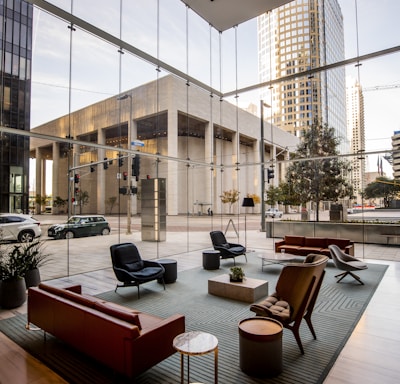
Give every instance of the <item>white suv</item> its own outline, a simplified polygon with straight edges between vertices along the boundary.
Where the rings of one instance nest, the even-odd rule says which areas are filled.
[[[283,216],[283,212],[278,210],[278,208],[270,208],[265,212],[265,216],[268,217],[276,218],[275,217],[281,218]]]
[[[0,241],[11,241],[28,242],[32,242],[34,238],[41,236],[41,231],[40,222],[28,215],[18,214],[0,213]]]

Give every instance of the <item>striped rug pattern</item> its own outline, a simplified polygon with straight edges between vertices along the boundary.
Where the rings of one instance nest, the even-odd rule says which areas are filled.
[[[255,316],[249,309],[249,304],[207,294],[208,279],[223,273],[229,273],[230,261],[222,261],[221,269],[214,271],[207,271],[201,268],[197,268],[179,273],[178,279],[175,283],[167,285],[165,292],[156,281],[141,286],[141,297],[138,301],[136,288],[125,288],[100,294],[101,298],[163,317],[178,313],[186,315],[186,331],[197,330],[207,332],[217,336],[219,343],[219,382],[225,384],[250,383],[322,383],[367,305],[386,270],[386,265],[369,264],[368,270],[362,271],[362,279],[365,285],[360,285],[350,278],[346,278],[337,285],[334,275],[338,273],[332,263],[328,263],[326,274],[312,319],[318,340],[314,340],[305,323],[301,327],[300,331],[305,353],[301,354],[291,331],[284,329],[283,338],[283,372],[275,378],[264,379],[249,377],[239,369],[239,345],[238,324],[240,320]],[[127,379],[115,377],[112,372],[53,338],[49,336],[44,344],[42,332],[25,331],[26,315],[20,315],[0,322],[0,330],[71,383],[126,383]],[[180,354],[175,354],[131,381],[139,384],[180,383]],[[190,382],[214,383],[214,354],[190,357]],[[270,294],[273,290],[282,267],[278,265],[265,267],[262,273],[259,259],[250,256],[247,264],[240,264],[246,272],[246,276],[268,280]]]

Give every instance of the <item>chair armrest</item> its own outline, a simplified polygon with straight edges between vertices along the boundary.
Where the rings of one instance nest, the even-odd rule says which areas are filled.
[[[230,247],[243,247],[243,245],[241,244],[232,243],[228,243]]]
[[[281,246],[285,244],[285,240],[280,240],[282,241],[275,242],[275,252],[278,252],[279,250],[279,246]]]
[[[361,261],[352,256],[347,254],[348,253],[342,253],[341,257],[342,261],[346,262],[357,261]]]
[[[116,267],[114,265],[113,269],[119,281],[125,282],[126,281],[130,281],[134,280],[134,276],[128,271],[118,267]]]
[[[229,249],[223,246],[217,245],[215,245],[213,246],[215,250],[220,250],[220,251],[222,250],[227,251],[225,250]]]
[[[159,263],[155,261],[147,260],[143,260],[145,268],[146,267],[159,267],[165,270],[163,266]]]
[[[349,255],[354,256],[354,246],[355,245],[351,244],[345,247],[345,253]]]
[[[134,352],[137,352],[135,358],[140,360],[143,366],[149,368],[155,364],[174,354],[176,351],[173,346],[173,339],[178,335],[185,332],[185,317],[179,314],[175,314],[163,320],[154,323],[154,327],[149,328],[143,327],[141,333],[140,337],[134,340],[133,344],[134,346]]]

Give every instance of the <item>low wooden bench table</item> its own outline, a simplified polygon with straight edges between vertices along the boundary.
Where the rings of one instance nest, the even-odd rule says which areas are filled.
[[[246,278],[241,282],[230,282],[229,274],[224,274],[208,280],[208,293],[211,294],[236,300],[252,303],[268,295],[268,281],[250,278]]]

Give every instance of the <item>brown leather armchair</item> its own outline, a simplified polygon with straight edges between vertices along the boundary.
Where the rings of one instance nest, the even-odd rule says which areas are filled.
[[[284,327],[292,331],[302,354],[304,354],[304,350],[299,333],[299,329],[302,319],[304,318],[315,340],[316,336],[311,320],[313,310],[322,282],[325,272],[326,265],[329,259],[326,255],[311,254],[306,257],[303,263],[295,263],[284,266],[278,279],[276,287],[276,292],[259,303],[251,305],[250,310],[256,313],[257,316],[269,317],[280,321]]]

